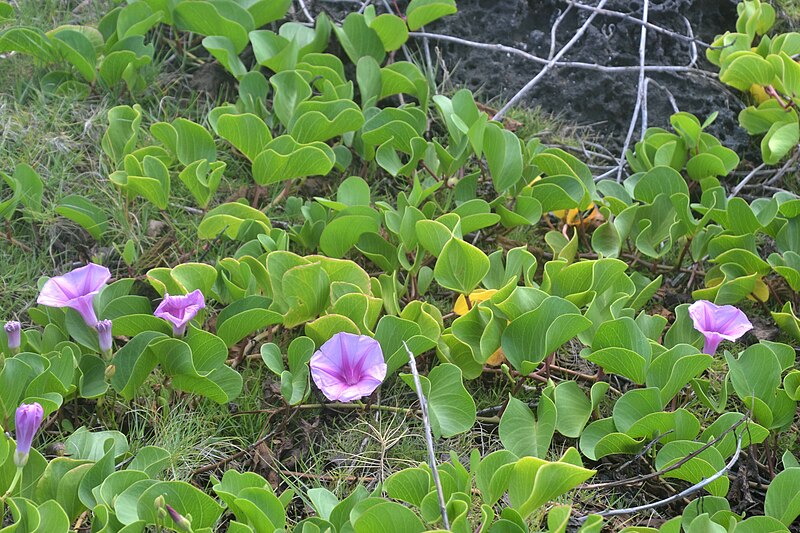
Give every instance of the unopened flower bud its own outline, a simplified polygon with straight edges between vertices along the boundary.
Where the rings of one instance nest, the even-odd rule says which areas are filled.
[[[20,322],[11,320],[7,322],[4,327],[7,338],[9,348],[13,354],[18,353],[21,345],[21,326]]]
[[[163,495],[159,495],[161,496],[156,497],[154,501],[154,506],[156,509],[159,519],[160,520],[165,520],[167,516],[167,512],[165,506],[165,500]]]
[[[191,524],[190,520],[180,514],[173,508],[168,504],[166,504],[166,509],[170,517],[180,531],[191,532]]]
[[[116,366],[112,364],[107,366],[104,373],[106,380],[111,380],[115,374],[116,372]]]
[[[15,415],[16,447],[17,446],[14,456],[15,465],[19,468],[24,467],[27,463],[33,439],[40,427],[43,419],[43,407],[39,404],[35,402],[31,404],[22,404],[17,409]]]
[[[100,349],[104,356],[110,357],[112,350],[113,341],[112,334],[112,320],[102,320],[97,323],[96,327],[98,334]]]

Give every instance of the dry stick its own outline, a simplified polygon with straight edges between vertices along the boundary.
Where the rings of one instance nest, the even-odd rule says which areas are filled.
[[[683,15],[684,22],[686,26],[687,33],[692,39],[690,47],[690,56],[691,60],[688,66],[693,67],[697,64],[698,56],[697,44],[694,38],[693,30],[690,21]]]
[[[767,185],[771,185],[777,183],[783,175],[785,175],[797,161],[800,156],[800,150],[796,150],[792,156],[776,174],[765,183]]]
[[[583,490],[605,489],[613,487],[629,485],[640,483],[659,476],[679,468],[692,459],[698,456],[704,451],[721,442],[728,433],[736,431],[734,430],[749,420],[749,416],[745,416],[723,431],[713,439],[694,451],[688,454],[678,461],[673,464],[658,471],[636,476],[632,478],[614,481],[591,484],[586,484],[578,486],[577,488]]]
[[[666,93],[668,100],[669,101],[674,113],[679,113],[679,106],[678,106],[674,96],[669,89],[655,80],[651,78],[647,78],[646,83],[654,85]]]
[[[315,19],[313,17],[310,13],[305,4],[304,0],[298,0],[298,4],[300,5],[301,9],[306,17],[311,24],[315,23]]]
[[[682,499],[696,492],[725,475],[736,463],[741,453],[741,449],[742,439],[745,433],[744,431],[739,434],[736,451],[730,461],[720,470],[713,475],[670,497],[651,503],[639,506],[622,509],[617,509],[595,513],[600,516],[605,517],[636,513],[645,510],[661,507]],[[588,516],[578,517],[579,522],[586,520]]]
[[[762,169],[766,166],[766,163],[762,163],[754,169],[741,181],[737,185],[733,190],[728,197],[728,201],[729,200],[736,196],[753,177]]]
[[[645,85],[645,71],[644,71],[646,52],[647,26],[643,24],[640,38],[639,53],[639,74],[637,96],[632,118],[629,127],[623,146],[620,158],[620,163],[617,172],[616,182],[622,182],[622,175],[625,164],[625,157],[636,127],[637,118],[641,108],[644,95]],[[649,12],[649,0],[644,0],[642,22],[646,24]],[[644,130],[642,130],[640,135],[644,136]]]
[[[424,32],[409,32],[409,37],[424,38],[455,43],[476,48],[516,55],[532,62],[545,65],[549,64],[551,60],[537,56],[516,48],[499,44],[482,43],[454,36]],[[626,66],[610,66],[574,61],[556,61],[553,66],[560,67],[582,69],[608,73],[637,72],[642,68],[638,65]],[[648,65],[643,68],[647,72],[669,72],[674,73],[689,72],[716,79],[718,74],[682,65]]]
[[[557,30],[560,24],[572,8],[572,5],[569,5],[564,11],[560,13],[553,25],[551,29],[551,37],[550,50],[548,56],[548,60],[552,60],[555,54],[556,40],[556,36]]]
[[[560,50],[539,72],[536,76],[532,79],[516,94],[494,115],[493,120],[500,120],[505,114],[512,107],[521,99],[552,69],[563,56],[584,34],[598,14],[594,11],[587,19],[574,35]],[[601,0],[597,7],[603,7],[609,0]]]
[[[708,48],[714,48],[709,44],[693,37],[693,35],[683,35],[668,29],[636,18],[626,13],[604,9],[579,3],[572,0],[564,0],[571,6],[581,9],[593,11],[603,15],[620,18],[626,21],[634,24],[641,25],[655,32],[664,34],[674,38],[688,42]]]
[[[449,519],[447,515],[443,490],[439,476],[430,423],[427,408],[427,402],[424,395],[418,371],[416,365],[415,356],[403,340],[403,345],[409,356],[409,365],[414,381],[416,390],[420,403],[427,447],[430,465],[432,471],[433,479],[437,491],[439,506],[443,521],[444,529],[450,530]]]

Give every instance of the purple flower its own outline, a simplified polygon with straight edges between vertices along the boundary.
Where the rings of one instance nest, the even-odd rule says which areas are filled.
[[[111,352],[113,343],[112,332],[112,320],[102,320],[97,323],[96,328],[98,333],[99,345],[102,353],[106,354]]]
[[[699,300],[690,306],[688,310],[694,324],[694,328],[705,336],[705,342],[703,352],[710,355],[714,355],[718,346],[722,340],[734,341],[742,337],[745,333],[753,328],[750,322],[742,311],[731,305],[718,306],[706,300]]]
[[[168,504],[165,504],[166,510],[172,520],[180,531],[191,531],[191,522],[187,518],[183,516],[179,513],[172,507]]]
[[[154,313],[154,315],[172,323],[174,336],[183,336],[187,324],[197,315],[198,311],[205,307],[204,297],[201,290],[198,289],[186,295],[179,295],[173,296],[165,294],[163,300]]]
[[[105,267],[91,263],[60,276],[51,278],[46,282],[39,295],[37,303],[53,307],[71,307],[80,313],[87,325],[94,327],[97,323],[97,319],[93,305],[93,299],[107,283],[111,277],[110,271]]]
[[[324,343],[318,351],[314,353],[309,363],[313,380],[325,396],[332,401],[348,402],[371,394],[384,380],[387,370],[380,344],[370,337],[340,332]]]
[[[22,404],[16,409],[15,418],[16,444],[17,446],[14,458],[16,466],[20,468],[24,466],[27,462],[33,439],[41,424],[43,419],[43,407],[38,403],[35,402],[31,404]]]
[[[5,324],[4,328],[7,338],[8,346],[11,351],[15,353],[19,350],[21,343],[21,324],[17,321],[9,321]]]

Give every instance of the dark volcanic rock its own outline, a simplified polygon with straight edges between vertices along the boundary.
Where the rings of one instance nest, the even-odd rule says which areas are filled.
[[[525,103],[562,116],[571,121],[592,126],[598,132],[621,144],[629,125],[637,93],[638,72],[607,73],[584,69],[560,67],[551,71],[525,99]],[[541,57],[547,57],[550,50],[550,32],[555,21],[568,4],[562,0],[458,0],[459,13],[431,25],[427,30],[487,43],[500,43],[522,49]],[[720,114],[711,131],[728,146],[740,153],[752,146],[752,141],[738,125],[737,115],[743,106],[740,97],[712,77],[683,72],[679,73],[648,73],[662,88],[650,83],[647,102],[650,126],[667,126],[672,109],[665,88],[673,95],[680,109],[704,118],[716,110]],[[536,74],[542,66],[515,56],[448,43],[436,42],[451,73],[454,84],[481,91],[484,98],[509,99]],[[697,38],[710,43],[716,35],[735,28],[736,0],[651,0],[649,17],[650,22],[686,35],[688,19]],[[619,18],[598,16],[579,42],[562,59],[610,66],[637,65],[641,26]],[[686,65],[690,62],[691,48],[689,43],[664,34],[648,31],[646,64],[651,65]],[[565,44],[590,15],[589,11],[572,8],[558,28],[556,51]],[[643,0],[611,0],[605,7],[640,19]],[[716,73],[716,68],[705,60],[705,49],[698,45],[699,67]],[[582,0],[587,4],[597,4],[591,0]]]

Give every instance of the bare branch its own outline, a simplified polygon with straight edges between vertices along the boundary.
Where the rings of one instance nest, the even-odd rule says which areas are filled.
[[[454,43],[475,48],[488,50],[518,56],[532,62],[544,65],[550,64],[551,60],[535,55],[520,49],[500,44],[483,43],[448,35],[425,32],[409,32],[409,37],[423,38]],[[553,66],[561,68],[573,68],[608,73],[638,72],[642,69],[639,65],[621,66],[609,66],[576,61],[555,61]],[[676,73],[693,73],[711,78],[716,78],[718,74],[683,65],[646,65],[644,68],[645,72]]]
[[[560,13],[553,25],[551,29],[551,38],[550,49],[548,57],[548,60],[552,60],[556,52],[555,48],[557,43],[556,42],[556,38],[557,30],[560,24],[572,8],[572,5],[569,5],[564,11]]]
[[[616,178],[617,182],[621,182],[625,163],[625,155],[628,149],[636,127],[637,118],[641,109],[646,88],[645,81],[645,60],[646,56],[647,22],[649,11],[649,0],[644,0],[642,21],[643,23],[641,33],[639,49],[639,74],[637,96],[632,118],[629,127],[623,146]],[[645,132],[643,128],[641,134],[642,138]]]
[[[636,18],[628,14],[611,10],[603,9],[593,6],[586,5],[572,0],[564,0],[571,6],[581,9],[593,11],[603,15],[619,18],[631,23],[641,25],[655,32],[663,34],[685,42],[689,42],[696,46],[699,45],[711,49],[711,45],[695,38],[693,35],[684,35],[668,29]]]
[[[444,529],[450,530],[449,519],[447,515],[446,504],[444,498],[444,494],[440,479],[435,455],[434,446],[427,406],[427,401],[424,395],[413,352],[408,347],[404,340],[403,343],[409,357],[409,364],[414,381],[417,394],[419,399],[421,410],[430,465],[435,486],[437,491],[439,506],[443,521]]]
[[[711,476],[672,496],[655,502],[639,506],[622,509],[616,509],[594,513],[600,516],[605,517],[636,513],[642,511],[664,506],[682,499],[700,490],[728,473],[728,472],[737,462],[741,453],[742,439],[746,431],[742,431],[738,437],[736,450],[730,461],[720,470]],[[589,517],[587,516],[577,518],[582,521]]]
[[[729,200],[736,196],[747,184],[754,176],[758,174],[760,170],[766,166],[766,163],[762,163],[762,164],[753,169],[743,180],[739,182],[730,194],[729,193],[728,200]]]
[[[315,19],[313,17],[310,13],[305,4],[304,0],[298,0],[298,3],[303,13],[310,23],[315,23]]]
[[[553,68],[565,53],[571,49],[574,44],[578,42],[588,29],[598,13],[594,12],[587,19],[584,23],[573,36],[560,50],[553,58],[549,60],[539,73],[532,79],[516,94],[507,102],[493,118],[494,120],[498,120],[526,94]],[[602,7],[606,4],[608,0],[601,0],[597,7]]]

